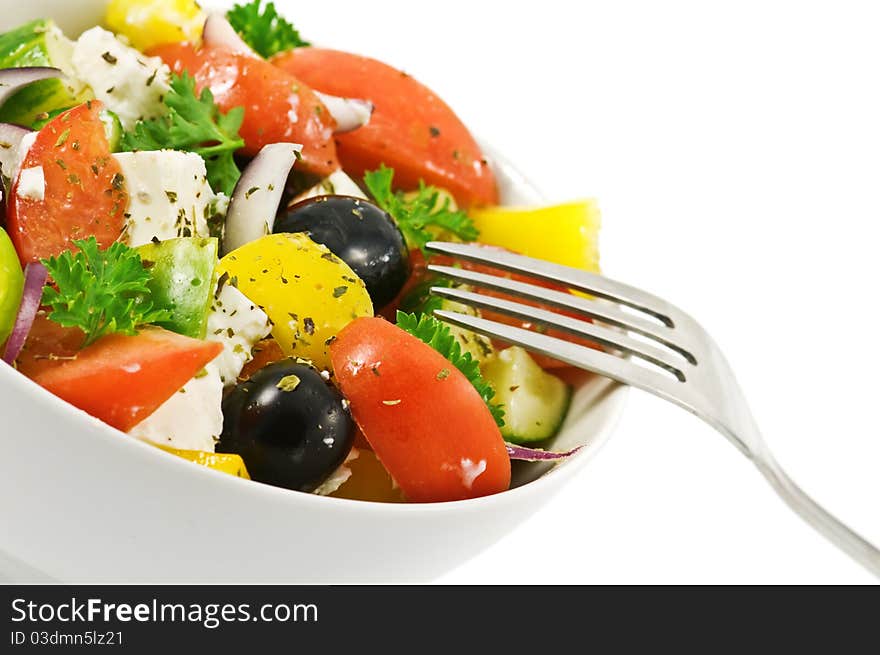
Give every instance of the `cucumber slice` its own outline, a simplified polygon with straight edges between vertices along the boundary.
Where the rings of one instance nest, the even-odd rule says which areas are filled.
[[[172,315],[171,319],[157,324],[171,331],[200,340],[205,337],[208,316],[215,288],[213,280],[218,254],[218,241],[213,238],[176,238],[156,243],[149,243],[137,248],[145,266],[149,268],[151,275],[148,285],[154,305],[158,309],[168,309]]]
[[[120,118],[116,113],[108,109],[105,109],[100,112],[99,116],[105,128],[105,132],[110,148],[111,152],[118,152],[120,144],[124,131]]]
[[[558,431],[567,413],[571,397],[571,388],[561,380],[540,368],[526,351],[519,347],[511,347],[497,353],[482,366],[483,377],[494,387],[496,393],[493,402],[503,405],[505,425],[500,430],[506,440],[516,443],[526,443],[539,441],[553,437]]]
[[[73,45],[51,20],[39,19],[0,35],[0,68],[8,68],[32,66],[48,66],[59,68],[68,77],[64,80],[56,79],[42,80],[29,85],[13,95],[0,108],[0,121],[33,127],[51,113],[77,105],[93,97],[90,89],[75,78],[71,61]]]
[[[475,309],[461,303],[431,295],[430,290],[431,286],[467,288],[463,285],[458,285],[446,278],[434,277],[426,280],[415,286],[401,301],[400,310],[408,313],[432,315],[434,311],[439,309],[474,316],[479,316],[479,312]],[[463,352],[470,352],[474,359],[482,364],[493,355],[494,349],[490,339],[468,330],[445,322],[453,335],[460,343]]]

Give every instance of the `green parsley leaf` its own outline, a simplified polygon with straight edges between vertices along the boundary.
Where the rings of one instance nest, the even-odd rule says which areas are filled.
[[[298,32],[291,24],[278,14],[273,1],[268,3],[261,12],[261,0],[254,0],[244,5],[237,4],[227,12],[227,19],[235,30],[250,47],[264,58],[268,58],[280,52],[284,52],[297,47],[309,46],[310,44],[301,38]]]
[[[504,411],[501,405],[491,403],[496,393],[491,385],[482,377],[478,361],[468,352],[463,353],[459,342],[450,331],[448,326],[432,316],[425,314],[418,315],[397,311],[397,326],[424,342],[442,355],[468,379],[483,399],[499,427],[504,425]],[[448,370],[438,372],[438,379],[445,379],[448,375]]]
[[[168,108],[167,115],[136,123],[134,131],[123,134],[120,148],[125,151],[172,149],[190,151],[198,154],[205,159],[208,180],[213,190],[231,194],[240,176],[240,172],[233,158],[234,152],[245,144],[238,134],[244,117],[244,107],[236,107],[224,115],[215,104],[210,89],[205,88],[197,97],[194,78],[185,73],[171,77],[170,90],[163,101]]]
[[[448,197],[442,205],[439,202],[439,190],[420,181],[419,191],[410,198],[401,192],[392,192],[394,170],[382,165],[378,170],[365,172],[364,182],[378,205],[392,216],[410,246],[420,248],[427,258],[425,245],[438,237],[437,231],[449,233],[463,241],[475,241],[480,234],[471,220],[464,211],[450,211]]]
[[[78,252],[65,251],[60,256],[42,260],[55,286],[47,285],[43,291],[42,304],[52,308],[47,318],[65,327],[79,327],[85,334],[84,348],[102,337],[110,333],[135,334],[138,326],[171,319],[170,311],[153,309],[147,282],[151,274],[144,267],[137,251],[117,241],[102,252],[94,236],[86,240],[75,241]]]

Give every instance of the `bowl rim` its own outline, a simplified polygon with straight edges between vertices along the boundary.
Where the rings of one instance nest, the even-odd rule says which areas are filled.
[[[206,476],[205,480],[217,485],[238,485],[241,493],[258,496],[272,496],[274,500],[287,503],[320,503],[324,506],[382,513],[451,512],[462,509],[477,510],[488,505],[513,502],[525,495],[539,494],[550,482],[562,482],[582,468],[602,448],[616,428],[625,408],[629,387],[615,383],[609,385],[609,393],[615,396],[612,410],[591,438],[588,446],[551,468],[534,480],[498,493],[475,498],[450,501],[418,503],[410,502],[396,503],[339,498],[295,491],[248,479],[241,478],[190,462],[165,451],[148,442],[133,438],[66,402],[6,364],[0,364],[0,387],[15,383],[33,399],[38,408],[57,415],[64,420],[64,426],[82,437],[108,441],[108,453],[113,448],[128,450],[133,456],[143,457],[148,466],[165,466],[172,475]]]

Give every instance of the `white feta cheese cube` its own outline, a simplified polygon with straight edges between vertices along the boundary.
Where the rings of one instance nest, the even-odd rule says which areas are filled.
[[[170,89],[170,68],[157,57],[147,57],[135,49],[124,44],[110,32],[100,27],[95,27],[84,32],[76,42],[73,49],[72,61],[77,77],[87,83],[92,89],[96,98],[104,103],[106,107],[116,113],[125,129],[131,131],[138,120],[151,118],[162,115],[167,111],[163,99]]]
[[[221,381],[226,386],[235,384],[239,374],[246,363],[252,359],[252,350],[255,344],[267,336],[271,330],[271,324],[267,315],[240,291],[230,284],[222,284],[215,297],[207,322],[207,339],[221,343],[224,347],[223,352],[212,362],[218,367]]]
[[[222,403],[223,387],[217,365],[213,362],[207,365],[204,372],[190,381],[157,409],[154,413],[130,430],[129,434],[137,438],[173,448],[214,452],[215,442],[221,435],[223,424]]]
[[[208,217],[216,211],[217,199],[207,181],[204,161],[198,154],[171,150],[114,153],[114,156],[122,170],[125,186],[130,198],[122,240],[131,247],[143,245],[155,239],[160,241],[185,236],[209,236]]]
[[[16,193],[19,197],[39,201],[43,201],[45,197],[45,176],[42,166],[36,166],[21,170],[18,178],[17,189]]]

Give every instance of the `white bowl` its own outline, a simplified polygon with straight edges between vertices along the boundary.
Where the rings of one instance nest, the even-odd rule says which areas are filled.
[[[594,376],[576,390],[569,417],[553,446],[564,450],[584,443],[580,453],[560,465],[523,464],[515,468],[514,489],[494,496],[459,502],[405,505],[358,502],[299,493],[239,479],[188,463],[126,436],[61,401],[9,367],[0,367],[0,581],[30,582],[319,583],[425,582],[464,562],[504,535],[549,500],[568,478],[580,471],[608,438],[625,403],[626,388]],[[39,16],[53,17],[70,36],[100,21],[102,0],[33,0],[6,8],[0,18],[0,32]],[[505,161],[490,149],[505,204],[526,204],[540,201],[540,194]]]

